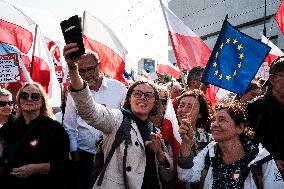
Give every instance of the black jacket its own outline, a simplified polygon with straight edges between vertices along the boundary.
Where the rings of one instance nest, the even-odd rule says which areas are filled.
[[[28,178],[20,179],[10,175],[7,173],[5,181],[6,187],[1,184],[1,188],[27,188],[31,189],[36,188],[65,188],[64,185],[66,182],[65,177],[66,177],[69,154],[69,139],[67,134],[62,125],[58,122],[41,115],[40,116],[31,121],[29,124],[25,124],[24,118],[20,117],[12,123],[7,124],[0,129],[0,137],[6,141],[8,145],[8,153],[7,155],[9,170],[16,167],[20,167],[27,164],[40,163],[50,163],[50,172],[46,175],[33,175]],[[26,135],[25,139],[21,142],[17,148],[13,149],[14,144],[18,141],[21,141],[22,135]],[[33,127],[32,128],[27,136],[26,133],[29,127]]]
[[[284,152],[283,148],[284,142],[284,109],[281,108],[274,99],[271,94],[271,89],[266,94],[262,96],[257,98],[253,101],[248,104],[247,109],[248,117],[248,121],[250,125],[255,131],[255,139],[259,142],[263,144],[266,149],[270,152],[274,159],[284,160]]]

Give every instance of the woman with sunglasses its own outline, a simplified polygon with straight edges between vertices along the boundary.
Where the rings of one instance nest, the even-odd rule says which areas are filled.
[[[13,118],[12,113],[14,102],[12,99],[12,95],[8,90],[4,89],[0,89],[0,129],[5,123],[13,121],[14,117]]]
[[[244,108],[240,102],[235,101],[230,103],[220,104],[216,107],[211,119],[211,131],[214,141],[210,143],[194,157],[192,150],[194,132],[188,119],[183,119],[179,132],[182,139],[179,162],[178,173],[180,179],[185,182],[191,183],[195,183],[199,182],[199,188],[209,189],[241,189],[239,188],[252,189],[260,188],[267,189],[284,189],[284,182],[274,160],[273,159],[270,154],[261,144],[253,143],[246,137],[245,132],[246,122]]]
[[[0,131],[3,125],[13,121],[14,119],[14,118],[11,113],[12,113],[14,102],[12,99],[12,95],[8,90],[0,88]],[[5,169],[5,158],[6,146],[5,141],[0,138],[0,183],[2,183],[2,181],[1,177],[4,173]]]
[[[130,120],[130,143],[123,142],[117,147],[104,172],[104,176],[101,181],[101,174],[97,180],[93,188],[98,188],[107,189],[105,188],[122,189],[126,188],[135,189],[145,188],[157,189],[161,188],[160,180],[166,179],[171,179],[172,171],[172,165],[166,150],[162,144],[161,134],[157,132],[155,128],[149,120],[149,115],[153,115],[157,113],[159,105],[159,97],[156,89],[151,83],[139,81],[131,85],[127,92],[125,102],[123,106],[124,111],[117,109],[109,109],[101,105],[95,103],[91,95],[88,85],[83,80],[79,74],[78,69],[81,66],[76,61],[69,58],[70,54],[78,50],[77,44],[67,44],[64,48],[64,56],[69,68],[69,73],[71,81],[71,94],[74,100],[79,115],[90,125],[103,132],[103,151],[106,156],[109,153],[113,142],[119,129],[125,118],[123,114]]]
[[[54,116],[49,105],[47,96],[42,86],[37,83],[26,83],[19,91],[16,100],[18,107],[15,121],[13,123],[4,125],[0,132],[0,137],[6,141],[8,146],[7,161],[7,173],[5,176],[5,183],[1,183],[1,188],[27,188],[31,189],[46,188],[64,188],[66,181],[64,180],[66,172],[66,167],[69,157],[69,141],[68,136],[61,124],[54,120]]]

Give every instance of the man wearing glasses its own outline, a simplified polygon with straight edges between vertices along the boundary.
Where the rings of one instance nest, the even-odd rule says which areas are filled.
[[[255,139],[263,144],[266,149],[270,152],[273,158],[274,158],[283,178],[284,174],[284,153],[283,149],[284,139],[284,57],[279,57],[272,62],[269,72],[269,78],[268,83],[269,86],[267,91],[264,95],[257,98],[253,101],[249,103],[247,108],[248,114],[248,120],[252,127],[255,131]]]
[[[70,140],[70,148],[72,160],[73,164],[75,165],[73,170],[74,172],[74,178],[77,184],[76,188],[85,189],[89,188],[91,181],[91,177],[93,166],[93,162],[94,156],[96,152],[96,145],[97,141],[101,139],[102,133],[96,129],[86,123],[77,113],[76,107],[71,95],[68,95],[66,105],[66,111],[64,117],[64,126],[69,136]],[[77,60],[79,67],[78,69],[81,76],[88,84],[92,92],[93,99],[98,103],[112,109],[116,108],[120,108],[121,104],[125,98],[127,89],[121,82],[105,77],[99,68],[99,59],[97,55],[93,53],[88,53],[83,55]]]

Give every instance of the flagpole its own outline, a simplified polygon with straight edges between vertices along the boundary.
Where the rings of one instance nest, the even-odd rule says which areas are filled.
[[[86,16],[86,11],[83,11],[83,19],[81,25],[82,23],[82,34],[84,34],[84,29],[85,29],[84,25]]]
[[[162,2],[162,0],[159,0],[160,4],[163,14],[166,24],[168,30],[168,34],[170,30],[168,20],[166,18],[165,12],[163,6],[164,6]],[[181,75],[183,83],[187,91],[187,86],[185,84],[184,79],[184,75],[182,70],[184,69],[180,68],[178,62],[177,65],[181,71]],[[173,46],[174,42],[172,37],[173,36],[169,35],[171,42],[173,48]],[[175,57],[178,57],[176,51],[173,49],[175,56]],[[176,59],[177,62],[177,58]]]
[[[228,19],[228,14],[226,14],[225,19],[226,22]]]
[[[35,31],[34,38],[33,43],[34,41],[32,56],[32,60],[30,64],[30,76],[32,79],[33,68],[34,58],[36,43],[37,34],[38,30],[38,26],[39,25],[35,24]]]
[[[265,1],[264,14],[264,23],[263,34],[266,38],[266,12],[267,6],[267,2],[268,1],[264,0]]]

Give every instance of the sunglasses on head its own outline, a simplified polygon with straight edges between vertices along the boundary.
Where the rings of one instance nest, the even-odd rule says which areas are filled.
[[[38,93],[32,93],[30,94],[26,92],[21,92],[20,97],[20,98],[24,100],[28,100],[29,98],[29,97],[34,101],[38,101],[41,97],[42,96]]]
[[[10,106],[14,105],[14,101],[0,101],[0,107],[4,107],[8,104]]]

